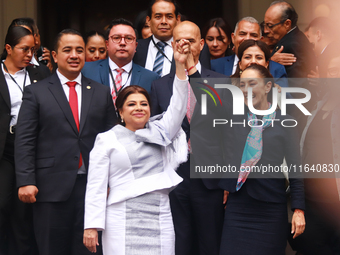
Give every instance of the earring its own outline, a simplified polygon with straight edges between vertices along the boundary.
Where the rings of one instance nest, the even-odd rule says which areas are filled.
[[[122,116],[121,119],[121,123],[125,122],[124,121]]]

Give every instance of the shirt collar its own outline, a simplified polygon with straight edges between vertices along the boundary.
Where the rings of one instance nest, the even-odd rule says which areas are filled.
[[[57,74],[59,79],[62,85],[64,85],[67,83],[65,82],[73,81],[77,82],[77,84],[81,85],[81,82],[82,76],[80,72],[76,79],[72,80],[70,80],[63,75],[59,72],[59,70],[58,68],[56,72]]]
[[[196,68],[199,73],[201,74],[202,68],[202,67],[199,60],[197,64],[196,63]]]
[[[239,61],[239,59],[237,55],[235,53],[234,64],[232,65],[236,66],[237,66],[237,65]]]
[[[328,46],[329,45],[326,45],[320,54],[321,55],[325,50]]]
[[[167,41],[164,41],[165,43],[171,47],[172,47],[172,44],[171,44],[173,40],[173,37],[171,37],[171,39]],[[158,39],[153,35],[152,36],[156,45],[159,41],[162,41]],[[156,47],[155,44],[154,47]]]
[[[30,64],[32,64],[36,66],[39,66],[39,62],[36,60],[35,55],[35,53],[32,57]]]
[[[24,68],[20,70],[15,73],[14,76],[18,74],[25,74],[26,70],[26,68]],[[4,76],[6,76],[10,77],[10,74],[5,71],[4,66],[5,65],[1,65],[2,69],[2,71],[4,74]],[[6,60],[1,61],[3,62]]]
[[[291,32],[292,31],[298,27],[296,26],[289,31],[288,32],[287,34]]]
[[[131,71],[132,67],[132,59],[130,62],[122,67],[122,70],[123,68],[125,72],[129,73]],[[116,70],[118,67],[119,69],[118,65],[109,58],[109,66],[112,71]]]

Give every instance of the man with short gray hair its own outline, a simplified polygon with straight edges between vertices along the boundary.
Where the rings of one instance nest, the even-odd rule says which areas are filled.
[[[234,74],[236,70],[239,61],[238,54],[238,49],[240,44],[245,40],[252,39],[256,40],[260,40],[262,35],[261,36],[261,31],[260,26],[258,22],[255,18],[251,17],[245,17],[240,20],[236,23],[235,29],[231,36],[234,46],[233,51],[234,49],[235,54],[221,58],[217,59],[211,61],[211,68],[213,71],[221,73],[225,75],[230,76]],[[279,78],[286,78],[287,76],[284,67],[281,65],[272,61],[269,61],[269,69],[274,77]],[[281,83],[278,85],[283,86]]]

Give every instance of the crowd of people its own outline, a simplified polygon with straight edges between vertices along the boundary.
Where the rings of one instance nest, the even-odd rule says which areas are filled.
[[[134,254],[175,255],[274,255],[285,254],[287,242],[298,255],[340,254],[340,179],[339,104],[340,46],[333,20],[325,17],[314,18],[303,33],[297,26],[298,16],[292,4],[282,0],[272,2],[266,11],[262,23],[251,17],[241,17],[233,30],[223,17],[212,18],[202,29],[181,14],[174,0],[152,0],[148,9],[138,15],[134,23],[123,18],[112,19],[105,32],[91,31],[84,35],[71,28],[64,29],[56,37],[52,51],[42,46],[37,25],[32,18],[16,18],[8,28],[1,57],[0,91],[0,255],[52,255],[79,254],[130,255]],[[282,114],[274,92],[287,88],[304,88],[310,92],[312,99],[299,108],[287,108],[289,115]],[[327,175],[304,175],[300,173],[266,173],[260,177],[248,169],[263,166],[279,167],[283,164],[292,169],[326,165]],[[193,166],[205,166],[212,162],[217,165],[234,165],[238,171],[213,178],[192,178]],[[216,81],[235,85],[242,95],[243,114],[234,115],[235,99],[232,90],[213,88]],[[255,123],[255,125],[220,125],[213,129],[212,124],[216,119],[227,119],[235,123]],[[276,124],[287,119],[295,120],[295,127]],[[219,95],[220,108],[213,97],[206,97],[206,93]],[[291,92],[285,96],[291,100],[302,97]],[[254,114],[252,109],[263,112],[274,108],[270,114]],[[312,114],[302,114],[302,107]],[[207,113],[199,114],[204,105]]]

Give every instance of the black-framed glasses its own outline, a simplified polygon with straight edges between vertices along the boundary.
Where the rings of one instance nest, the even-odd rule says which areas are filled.
[[[112,42],[117,44],[120,43],[123,38],[124,38],[125,42],[128,44],[130,44],[134,42],[136,38],[134,36],[130,35],[123,36],[119,35],[114,35],[110,36],[110,37],[112,41]]]
[[[19,47],[15,46],[14,48],[20,49],[24,54],[28,54],[30,51],[33,55],[35,48],[34,47],[30,48],[31,47]]]
[[[340,68],[338,67],[333,67],[331,68],[330,68],[327,70],[328,74],[332,77],[338,77],[340,70]]]
[[[284,20],[274,24],[266,23],[264,21],[260,24],[263,28],[267,27],[270,31],[271,30],[276,26],[280,24],[282,24],[288,19]]]

